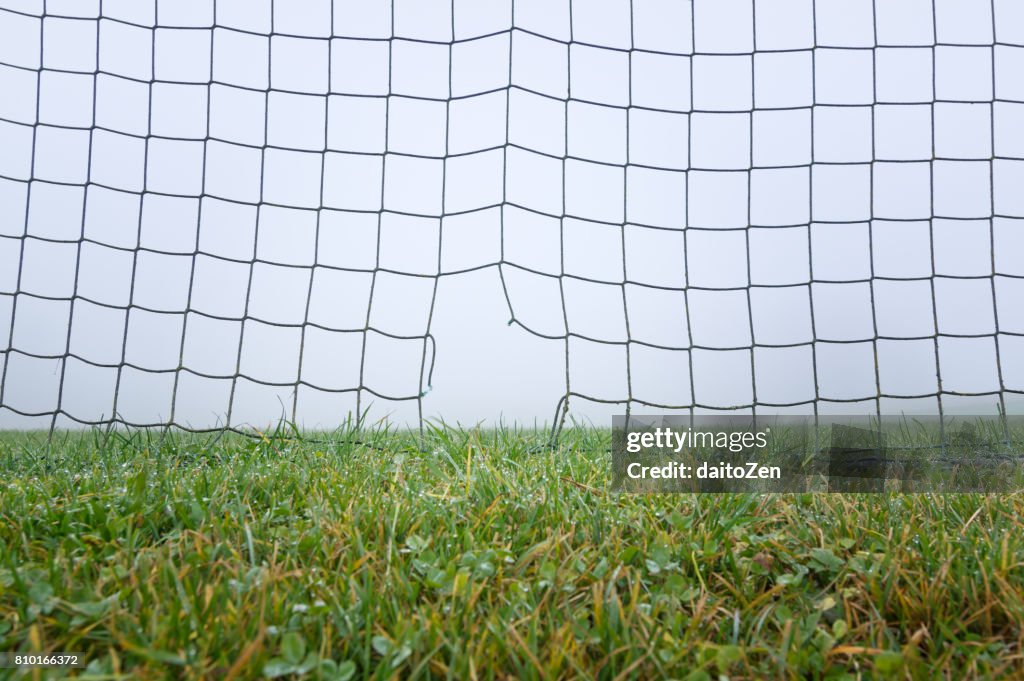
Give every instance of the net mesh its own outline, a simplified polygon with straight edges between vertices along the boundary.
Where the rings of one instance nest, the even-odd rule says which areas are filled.
[[[1016,130],[1024,123],[1024,16],[1009,3],[731,2],[475,3],[361,3],[107,2],[0,2],[0,66],[3,78],[0,243],[0,412],[84,424],[237,428],[240,396],[255,385],[279,390],[288,416],[301,421],[304,399],[339,395],[338,421],[375,399],[415,402],[421,421],[436,351],[432,329],[440,279],[492,267],[499,273],[511,326],[563,345],[564,391],[554,418],[560,424],[573,399],[663,409],[819,408],[822,404],[928,399],[938,405],[953,395],[996,397],[1024,393],[1024,322],[1017,307],[1024,279],[1024,144]],[[572,360],[586,345],[620,352],[621,391],[596,395]],[[493,222],[499,244],[454,267],[444,257],[468,223]],[[804,394],[777,389],[779,366],[808,370]],[[397,292],[414,321],[396,327],[378,316]],[[573,309],[584,298],[614,322],[594,331]],[[218,422],[199,424],[182,412],[194,400],[209,405]],[[832,390],[830,375],[854,371],[863,381]],[[534,305],[555,308],[554,325],[534,322]],[[158,418],[133,415],[134,404],[156,400]],[[652,313],[671,321],[656,334],[644,325]],[[670,388],[646,388],[671,367]],[[541,265],[524,255],[532,249],[550,257]],[[951,243],[959,266],[944,266]],[[903,304],[894,325],[889,300]]]

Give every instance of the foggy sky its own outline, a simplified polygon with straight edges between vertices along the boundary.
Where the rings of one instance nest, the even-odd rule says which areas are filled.
[[[684,407],[727,408],[759,402],[759,411],[828,411],[873,411],[880,391],[883,412],[935,411],[936,399],[895,399],[944,391],[946,411],[994,410],[998,395],[964,398],[951,394],[1024,391],[1024,80],[1024,8],[1006,0],[994,4],[938,0],[931,2],[874,3],[746,0],[553,2],[548,0],[428,2],[128,2],[72,2],[39,2],[0,1],[0,350],[0,427],[43,427],[58,408],[80,421],[167,422],[202,427],[273,422],[283,414],[310,428],[336,426],[357,404],[403,425],[418,418],[417,394],[425,416],[460,422],[547,422],[566,389],[611,404],[572,397],[571,414],[604,425],[630,395],[637,413]]]

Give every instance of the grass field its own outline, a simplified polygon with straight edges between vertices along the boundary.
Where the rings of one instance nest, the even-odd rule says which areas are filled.
[[[616,495],[609,492],[608,432],[569,430],[556,450],[545,448],[543,434],[431,428],[423,443],[405,434],[341,432],[313,440],[283,430],[262,438],[100,433],[68,435],[0,434],[0,650],[85,652],[89,666],[73,672],[91,678],[450,678],[910,679],[1024,678],[1024,495]]]

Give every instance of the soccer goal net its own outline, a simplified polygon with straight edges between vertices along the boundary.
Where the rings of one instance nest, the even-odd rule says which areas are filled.
[[[969,399],[1004,408],[1024,391],[1024,7],[1014,0],[845,0],[504,0],[282,1],[0,0],[0,427],[117,423],[202,428],[239,427],[283,415],[307,426],[331,426],[370,407],[416,420],[429,417],[548,419],[567,410],[590,416],[626,411],[867,409],[891,414]]]

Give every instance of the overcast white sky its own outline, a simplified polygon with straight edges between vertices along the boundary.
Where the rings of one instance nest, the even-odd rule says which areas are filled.
[[[359,384],[385,396],[416,396],[434,372],[423,415],[453,421],[549,421],[568,380],[571,391],[600,399],[717,407],[751,404],[786,404],[812,400],[817,397],[845,400],[936,392],[980,392],[1024,389],[1024,35],[1024,6],[1016,2],[809,0],[589,1],[509,0],[251,2],[50,1],[40,2],[0,0],[0,428],[49,425],[11,411],[46,414],[59,408],[84,421],[108,419],[115,410],[130,423],[175,422],[200,428],[225,422],[263,425],[293,411],[306,427],[334,425],[356,405]],[[416,420],[416,401],[391,401],[363,391],[361,405],[403,424]],[[572,399],[573,414],[604,424],[624,406]],[[998,397],[946,398],[947,410],[993,409]],[[934,410],[933,399],[883,401],[885,412]],[[869,403],[821,406],[832,411],[874,410]]]

